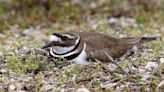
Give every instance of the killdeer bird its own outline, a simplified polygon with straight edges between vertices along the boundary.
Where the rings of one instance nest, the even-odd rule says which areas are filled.
[[[105,35],[100,33],[92,32],[62,32],[60,33],[53,33],[50,37],[51,42],[45,46],[44,45],[43,49],[48,48],[50,49],[50,55],[56,58],[57,57],[64,58],[68,60],[70,62],[74,62],[80,64],[88,64],[88,60],[93,60],[97,59],[101,61],[110,61],[109,57],[105,54],[107,53],[110,57],[114,58],[118,58],[122,56],[128,51],[138,44],[145,41],[155,40],[158,37],[133,37],[121,38],[119,39]],[[106,53],[103,52],[105,51]]]

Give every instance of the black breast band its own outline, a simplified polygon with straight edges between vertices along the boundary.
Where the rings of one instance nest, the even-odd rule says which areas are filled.
[[[77,57],[81,52],[82,51],[79,52],[69,56],[65,57],[64,58],[68,60],[71,60]]]

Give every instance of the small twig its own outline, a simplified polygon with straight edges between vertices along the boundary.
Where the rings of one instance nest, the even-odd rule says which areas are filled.
[[[111,72],[100,60],[96,59],[94,60],[99,63],[104,69],[110,71]]]
[[[113,62],[111,63],[115,63],[114,59],[104,50],[102,51],[106,54],[104,55],[108,55],[106,56]]]
[[[113,63],[123,72],[128,76],[130,75],[126,72],[124,70],[121,66],[117,64],[111,56],[104,50],[103,51],[106,55],[111,61]]]

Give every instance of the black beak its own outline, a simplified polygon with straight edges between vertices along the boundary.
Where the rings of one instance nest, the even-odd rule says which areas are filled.
[[[53,46],[52,43],[50,43],[42,47],[42,49],[45,49]]]

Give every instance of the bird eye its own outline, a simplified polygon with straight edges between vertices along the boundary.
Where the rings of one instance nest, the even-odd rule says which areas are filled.
[[[68,37],[66,36],[62,36],[62,40],[64,41],[68,39]]]

